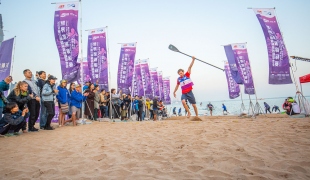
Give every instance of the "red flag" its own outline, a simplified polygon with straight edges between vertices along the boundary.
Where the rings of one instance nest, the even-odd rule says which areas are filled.
[[[307,74],[307,75],[299,77],[300,83],[306,83],[310,82],[310,74]]]

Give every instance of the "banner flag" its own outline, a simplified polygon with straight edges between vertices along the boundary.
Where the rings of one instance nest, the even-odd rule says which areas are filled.
[[[154,96],[158,97],[160,96],[159,85],[158,75],[157,68],[150,68],[151,81],[152,87],[153,97],[156,97]]]
[[[255,94],[255,90],[253,80],[250,64],[248,56],[247,48],[246,47],[246,43],[234,43],[236,44],[231,44],[232,49],[234,53],[235,59],[237,61],[235,61],[239,72],[241,75],[243,82],[245,90],[244,94],[251,94],[249,95]]]
[[[269,84],[291,84],[292,82],[290,71],[290,67],[289,58],[283,39],[281,32],[279,28],[275,14],[275,9],[258,9],[254,8],[254,13],[255,13],[262,28],[265,38],[267,46],[268,55],[269,63]]]
[[[93,82],[99,81],[98,86],[99,84],[100,89],[104,89],[107,91],[109,90],[108,83],[108,65],[107,52],[106,35],[105,28],[96,28],[98,29],[94,29],[88,30],[88,49],[87,54],[88,66],[90,75]]]
[[[8,76],[11,74],[12,57],[14,42],[14,38],[13,38],[3,41],[0,47],[0,79],[3,80]]]
[[[131,93],[133,78],[134,68],[136,49],[136,43],[129,43],[125,44],[122,44],[119,61],[118,70],[117,82],[118,90],[122,90],[123,93],[127,94]]]
[[[152,87],[151,82],[150,72],[149,68],[148,59],[144,59],[146,60],[140,60],[141,73],[142,77],[144,91],[145,93],[145,97],[152,99],[153,97]]]
[[[57,47],[59,53],[62,75],[62,79],[66,79],[70,83],[78,80],[80,64],[77,61],[79,53],[79,36],[77,27],[78,21],[78,2],[66,2],[64,3],[56,3],[56,9],[54,19],[54,31],[55,39]]]
[[[238,85],[232,77],[232,75],[230,71],[230,66],[228,62],[227,63],[226,61],[224,66],[227,82],[228,86],[229,96],[230,99],[234,99],[238,97],[239,97],[240,93],[240,89],[239,84]]]
[[[170,91],[170,78],[168,77],[163,77],[163,84],[164,94],[163,92],[164,96],[163,101],[165,105],[169,105],[171,104]]]
[[[309,74],[299,77],[300,83],[309,83],[310,81],[310,74]]]
[[[231,45],[225,45],[224,48],[228,62],[230,67],[230,71],[233,79],[234,79],[237,84],[243,84],[243,80],[239,71],[238,70],[235,59],[234,53],[232,49]]]
[[[159,87],[160,95],[159,100],[163,100],[164,98],[163,83],[163,78],[162,80],[163,76],[163,72],[162,71],[158,71],[158,77]]]
[[[85,58],[84,56],[83,61],[80,65],[79,75],[78,82],[79,84],[83,85],[86,83],[84,82],[90,81],[92,80],[90,75],[89,72],[88,62],[86,56]],[[83,67],[83,74],[82,76],[82,72],[81,70]],[[83,81],[82,79],[83,76]],[[80,60],[79,61],[80,63]]]
[[[140,60],[136,60],[135,63],[135,69],[134,73],[135,72],[133,76],[133,96],[137,96],[136,95],[140,96],[144,96],[144,92],[143,83],[141,72]]]

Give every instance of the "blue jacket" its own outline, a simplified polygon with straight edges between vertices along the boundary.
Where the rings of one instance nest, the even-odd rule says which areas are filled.
[[[60,87],[62,86],[58,86],[57,88],[59,91],[56,97],[57,98],[59,103],[63,104],[70,103],[70,98],[69,91],[65,88]]]
[[[22,115],[22,111],[19,111],[13,114],[9,113],[5,113],[3,117],[2,119],[1,117],[0,124],[0,128],[2,128],[6,125],[8,124],[13,125],[17,125],[21,123],[25,118],[22,116],[20,115]]]
[[[71,101],[70,106],[74,106],[78,108],[81,108],[82,104],[82,102],[84,102],[85,101],[87,97],[82,95],[82,93],[78,92],[75,90],[73,92],[72,90],[70,101]]]
[[[135,99],[133,103],[134,105],[134,109],[138,111],[139,109],[138,103],[139,104],[138,100]]]
[[[3,92],[8,90],[9,88],[9,84],[7,84],[4,80],[0,82],[0,90],[3,94]],[[0,98],[0,107],[4,107],[4,104],[2,98]]]
[[[49,83],[47,83],[43,86],[42,93],[42,100],[45,101],[54,101],[55,92],[54,94],[52,87]]]

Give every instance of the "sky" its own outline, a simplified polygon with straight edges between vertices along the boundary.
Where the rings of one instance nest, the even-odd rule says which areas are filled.
[[[247,42],[248,52],[256,91],[258,98],[283,97],[294,96],[296,91],[295,84],[283,85],[268,85],[268,57],[264,35],[260,25],[253,11],[247,7],[264,8],[276,8],[277,17],[289,55],[293,55],[310,58],[310,10],[310,1],[306,0],[233,0],[190,0],[134,0],[130,1],[120,0],[107,1],[99,0],[82,0],[82,37],[83,57],[87,57],[87,29],[103,27],[108,26],[109,59],[111,74],[111,87],[117,87],[117,71],[120,52],[120,43],[137,42],[137,48],[136,59],[142,59],[149,58],[151,67],[157,67],[163,71],[164,76],[169,76],[171,81],[171,97],[177,81],[177,70],[181,68],[187,69],[192,59],[169,50],[169,44],[175,45],[180,51],[194,56],[216,66],[223,67],[226,56],[222,45]],[[0,6],[0,12],[3,18],[4,31],[6,39],[16,36],[13,70],[12,74],[15,81],[24,80],[22,70],[29,68],[33,72],[43,70],[61,79],[60,62],[53,31],[55,5],[50,3],[65,1],[32,0],[28,1],[18,0],[2,0]],[[202,101],[225,100],[229,99],[226,78],[224,72],[200,62],[196,61],[192,69],[191,77],[194,83],[193,91],[198,102]],[[294,74],[298,83],[298,77],[310,73],[310,62],[291,60],[295,70]],[[304,95],[310,96],[310,83],[302,85]],[[171,98],[179,101],[181,94],[180,88],[177,93],[177,99]]]

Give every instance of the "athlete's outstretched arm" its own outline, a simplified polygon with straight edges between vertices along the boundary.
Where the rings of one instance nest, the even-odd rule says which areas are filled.
[[[192,55],[192,61],[188,69],[188,71],[191,75],[191,69],[194,63],[195,59],[194,55],[193,57]]]
[[[173,92],[175,99],[176,97],[176,91],[178,90],[179,86],[179,84],[177,84],[175,88],[174,93]]]

